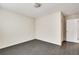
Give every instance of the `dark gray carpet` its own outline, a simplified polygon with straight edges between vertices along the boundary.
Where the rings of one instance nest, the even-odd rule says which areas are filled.
[[[62,47],[61,45],[61,47],[54,44],[52,44],[38,40],[34,40],[24,43],[16,45],[11,47],[5,48],[0,50],[0,55],[75,55],[79,54],[79,44],[68,42],[64,42]]]

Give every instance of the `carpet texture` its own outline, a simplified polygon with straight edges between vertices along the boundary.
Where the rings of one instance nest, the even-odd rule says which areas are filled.
[[[6,48],[2,49],[0,49],[0,55],[75,55],[79,54],[79,44],[69,42],[65,42],[64,41],[63,46],[59,46],[54,44],[49,43],[38,40],[34,39],[36,40],[34,40],[20,44]]]

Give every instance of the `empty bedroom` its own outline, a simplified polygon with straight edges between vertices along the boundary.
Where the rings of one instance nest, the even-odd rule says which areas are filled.
[[[0,55],[78,55],[79,53],[79,32],[78,34],[79,30],[78,26],[79,20],[79,3],[0,3]]]

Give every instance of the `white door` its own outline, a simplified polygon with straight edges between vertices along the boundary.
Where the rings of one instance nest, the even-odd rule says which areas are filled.
[[[79,44],[79,18],[77,21],[77,40]]]
[[[77,42],[77,20],[75,19],[71,19],[73,20],[67,20],[67,26],[66,30],[67,36],[66,34],[67,38],[67,41],[73,42]]]

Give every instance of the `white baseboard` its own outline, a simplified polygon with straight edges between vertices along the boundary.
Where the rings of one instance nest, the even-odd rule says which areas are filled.
[[[7,45],[0,47],[0,49],[6,48],[9,47],[16,45],[27,42],[32,40],[34,39],[30,39],[30,40],[19,42],[13,44]]]
[[[71,40],[73,41],[69,40],[65,40],[69,42],[79,43],[79,41],[77,41]]]

